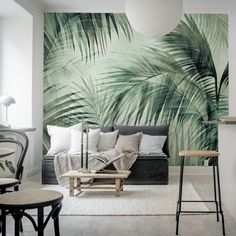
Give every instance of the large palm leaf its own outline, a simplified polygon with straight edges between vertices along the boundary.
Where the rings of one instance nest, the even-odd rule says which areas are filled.
[[[112,52],[101,60],[101,55],[107,53],[106,48],[113,40],[115,35],[121,36],[120,32],[130,41],[132,32],[124,15],[120,14],[110,16],[103,14],[99,16],[84,15],[79,17],[75,15],[54,15],[46,19],[48,28],[46,37],[45,66],[45,123],[64,124],[69,125],[79,120],[82,113],[86,116],[86,120],[92,125],[106,125],[114,123],[141,125],[139,124],[154,125],[161,123],[170,125],[170,142],[171,164],[175,165],[180,160],[175,157],[179,150],[189,148],[198,149],[217,149],[217,128],[206,126],[203,121],[215,119],[220,115],[227,113],[228,61],[219,63],[226,66],[221,70],[216,62],[218,50],[218,37],[224,38],[227,30],[227,24],[225,25],[225,16],[215,18],[213,14],[210,18],[205,15],[186,15],[181,23],[174,32],[164,37],[162,41],[153,39],[144,41],[140,44],[135,44],[117,52]],[[95,58],[99,68],[102,64],[102,74],[93,74],[93,62]],[[221,55],[227,58],[225,51],[226,44],[221,43]],[[187,164],[201,164],[201,160],[190,160]],[[215,26],[210,28],[205,25],[209,18]],[[50,25],[54,21],[58,22],[57,27],[52,30]],[[215,29],[216,22],[221,22],[220,29]],[[85,23],[75,23],[82,18]],[[101,20],[102,24],[97,23]]]
[[[95,58],[104,55],[109,41],[117,37],[124,35],[130,42],[132,35],[132,30],[126,17],[125,14],[95,14],[85,13],[81,14],[75,13],[45,13],[44,56],[44,152],[48,149],[49,143],[49,138],[46,129],[46,124],[63,125],[68,126],[77,122],[81,119],[82,114],[87,117],[90,123],[101,123],[99,119],[104,119],[105,114],[100,118],[102,112],[100,108],[94,106],[94,101],[98,101],[97,96],[93,89],[97,90],[90,78],[90,65]]]
[[[126,17],[125,14],[116,14],[116,15],[108,13],[104,14],[96,13],[82,13],[84,14],[76,13],[46,13],[45,15],[44,54],[44,58],[48,59],[49,55],[54,53],[55,44],[65,48],[69,47],[74,50],[79,49],[81,55],[80,59],[84,59],[87,61],[95,58],[95,55],[104,54],[106,51],[107,41],[112,39],[112,32],[115,31],[118,36],[122,31],[130,41],[132,34],[132,30]]]
[[[180,24],[175,31],[163,38],[164,46],[164,50],[159,50],[160,42],[158,41],[153,46],[147,45],[141,55],[130,52],[126,53],[131,57],[122,54],[122,57],[131,59],[126,61],[127,67],[115,68],[111,73],[107,73],[103,81],[103,85],[114,97],[110,107],[112,111],[112,121],[124,124],[144,124],[155,125],[159,123],[166,123],[171,125],[170,137],[171,141],[170,148],[173,159],[172,163],[175,163],[175,157],[179,150],[184,148],[217,149],[217,127],[208,127],[202,122],[217,119],[219,116],[227,113],[227,98],[228,68],[227,61],[224,62],[226,67],[224,71],[218,72],[215,66],[214,59],[208,39],[204,33],[204,30],[199,27],[192,16],[185,15],[185,19]],[[214,30],[211,35],[212,41],[214,37]],[[222,75],[220,80],[217,75],[221,73]]]
[[[208,120],[216,120],[221,116],[227,114],[228,110],[227,88],[228,84],[228,61],[222,61],[221,64],[225,65],[225,69],[221,71],[215,66],[215,62],[219,57],[223,58],[227,58],[227,48],[228,44],[226,43],[227,33],[227,17],[224,15],[209,15],[205,16],[197,14],[199,15],[185,15],[185,18],[175,31],[164,37],[165,45],[167,49],[176,59],[178,64],[184,69],[185,73],[189,75],[190,79],[196,81],[204,90],[206,92],[208,108]],[[217,136],[217,126],[213,127],[207,127],[208,135],[207,139],[211,140],[211,144],[209,148],[213,149],[217,149],[217,145],[218,141]],[[222,52],[222,47],[225,47],[223,53]],[[216,53],[218,47],[218,56]],[[208,23],[210,19],[211,24]]]

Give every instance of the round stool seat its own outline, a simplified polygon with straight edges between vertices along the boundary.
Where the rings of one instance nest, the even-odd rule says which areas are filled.
[[[19,180],[14,178],[0,178],[0,189],[3,188],[7,188],[15,186],[19,184]]]
[[[219,157],[220,154],[219,153],[215,151],[201,150],[185,150],[187,151],[183,151],[179,152],[179,156],[188,157]]]
[[[62,201],[63,197],[63,196],[60,192],[48,190],[36,190],[32,191],[22,191],[9,193],[4,195],[0,195],[0,208],[6,208],[4,209],[14,208],[27,209],[31,209],[39,207],[44,207],[53,205],[58,203]]]

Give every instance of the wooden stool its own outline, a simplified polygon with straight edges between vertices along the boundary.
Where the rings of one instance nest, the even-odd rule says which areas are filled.
[[[46,190],[36,190],[34,191],[23,191],[8,193],[0,196],[0,209],[2,209],[2,236],[6,236],[6,215],[10,213],[13,217],[15,222],[15,236],[20,236],[20,221],[24,215],[26,217],[32,222],[34,229],[38,232],[38,236],[44,236],[44,230],[51,216],[54,221],[55,236],[60,236],[59,227],[59,214],[62,204],[63,195],[59,192]],[[31,216],[24,211],[30,209],[37,209],[37,225],[32,216]],[[46,206],[51,206],[52,208],[45,221],[44,220],[44,207],[48,207]]]
[[[223,213],[221,199],[220,181],[218,161],[219,153],[214,151],[200,151],[194,150],[196,151],[182,151],[178,154],[181,158],[180,172],[179,189],[179,196],[177,204],[176,217],[176,235],[178,235],[179,231],[179,222],[180,214],[183,213],[216,213],[217,217],[217,221],[219,221],[219,213],[221,214],[222,222],[223,235],[225,235],[224,215]],[[187,158],[188,157],[198,157],[196,158],[203,157],[207,157],[214,158],[215,160],[213,164],[213,170],[214,190],[214,200],[210,201],[188,201],[182,200],[183,181],[184,169],[185,158]],[[216,211],[182,211],[182,203],[184,202],[214,202],[216,205]],[[218,199],[220,200],[217,200],[217,196],[216,177],[216,171],[217,173],[218,193]]]

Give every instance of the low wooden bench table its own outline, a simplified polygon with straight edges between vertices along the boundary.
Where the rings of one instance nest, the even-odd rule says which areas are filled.
[[[79,192],[80,191],[87,189],[106,190],[108,189],[115,190],[115,196],[118,197],[120,193],[123,189],[123,179],[128,178],[128,177],[131,173],[131,171],[114,171],[108,172],[102,171],[94,173],[86,173],[75,171],[70,171],[66,173],[64,173],[61,177],[69,178],[69,195],[74,198],[74,191],[76,188]],[[84,179],[114,179],[115,181],[115,185],[114,183],[100,182],[90,182],[92,181],[85,182],[81,182],[82,177]]]

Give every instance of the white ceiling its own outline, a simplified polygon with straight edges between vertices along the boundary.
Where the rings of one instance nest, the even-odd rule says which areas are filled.
[[[34,3],[41,8],[46,12],[111,12],[116,13],[125,12],[125,0],[28,0]],[[230,7],[230,4],[236,4],[236,0],[184,0],[184,12],[227,12]],[[25,10],[21,7],[13,0],[0,0],[0,18],[5,17],[25,17],[27,14]],[[18,0],[19,2],[22,0]]]
[[[46,12],[112,12],[116,13],[125,11],[125,0],[36,0],[42,7]],[[222,10],[226,12],[229,8],[232,1],[232,5],[236,0],[184,0],[184,11],[187,12],[199,12],[197,11],[204,12],[212,12],[216,11],[217,12]]]
[[[41,4],[46,12],[54,11],[81,12],[110,12],[108,11],[117,12],[124,12],[124,4],[125,0],[39,0],[37,1],[42,3]]]
[[[18,4],[13,0],[0,0],[0,18],[13,17],[13,18],[18,17],[22,17],[29,16],[29,14]]]

